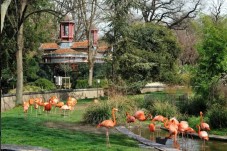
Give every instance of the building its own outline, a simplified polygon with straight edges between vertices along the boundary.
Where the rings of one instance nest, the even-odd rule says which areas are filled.
[[[68,80],[68,84],[67,88],[71,88],[70,78],[68,77],[60,77],[63,75],[59,74],[59,68],[61,64],[68,65],[71,67],[72,71],[78,71],[78,66],[83,63],[87,63],[88,61],[88,49],[89,45],[88,40],[74,42],[73,40],[74,34],[74,22],[70,21],[68,17],[67,17],[62,21],[60,23],[60,31],[59,35],[60,41],[59,43],[54,42],[46,43],[42,43],[40,47],[39,46],[39,50],[43,51],[42,60],[42,64],[45,65],[49,65],[52,69],[54,76],[55,74],[55,79],[56,85],[60,85],[60,86],[65,84],[63,80],[61,79],[66,79]],[[91,29],[92,39],[92,44],[91,48],[95,51],[96,51],[95,56],[95,63],[104,63],[105,61],[105,57],[110,49],[106,44],[99,44],[98,39],[98,29],[94,28]]]
[[[68,64],[73,68],[71,69],[75,71],[80,63],[84,63],[88,62],[88,40],[81,41],[75,42],[73,41],[74,33],[74,22],[69,20],[67,16],[64,20],[60,22],[60,35],[59,33],[60,42],[58,43],[53,42],[47,43],[42,43],[38,50],[43,50],[43,57],[42,55],[43,64],[48,64],[53,66],[57,66],[60,64]],[[91,29],[92,39],[92,43],[93,43],[92,47],[96,52],[97,50],[95,57],[95,63],[102,63],[106,62],[104,60],[105,56],[110,48],[110,47],[104,44],[102,45],[98,43],[98,29],[94,28]]]

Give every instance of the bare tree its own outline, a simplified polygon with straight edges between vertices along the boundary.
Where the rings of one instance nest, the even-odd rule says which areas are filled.
[[[213,0],[212,3],[212,5],[210,9],[211,9],[211,14],[213,17],[215,22],[219,22],[217,21],[220,20],[221,16],[221,13],[223,9],[223,7],[225,0],[217,0],[216,2]]]
[[[201,0],[191,0],[187,1],[183,0],[139,0],[139,10],[141,10],[143,18],[145,22],[153,22],[166,25],[168,27],[172,29],[175,29],[181,27],[182,29],[185,20],[189,18],[194,18],[196,15],[198,11],[199,7],[201,3]]]
[[[96,52],[96,48],[93,47],[93,42],[91,37],[91,33],[92,25],[94,24],[94,20],[96,16],[96,13],[98,4],[97,0],[87,0],[89,1],[83,0],[79,0],[79,4],[80,14],[84,25],[86,36],[87,41],[88,39],[88,59],[89,73],[89,77],[88,82],[89,86],[92,86],[93,76],[94,65]]]
[[[187,29],[183,30],[174,30],[176,34],[176,36],[178,40],[183,51],[182,52],[179,58],[181,65],[190,64],[195,64],[198,58],[198,54],[195,48],[195,47],[197,40],[196,34],[189,26]]]

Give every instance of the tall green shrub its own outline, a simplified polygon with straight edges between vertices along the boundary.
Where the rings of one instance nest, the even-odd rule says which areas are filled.
[[[44,90],[52,90],[56,89],[56,88],[55,84],[48,80],[44,78],[41,78],[37,80],[34,82],[35,87],[36,86],[38,86]]]
[[[217,79],[219,79],[222,73],[226,73],[227,71],[227,21],[225,20],[221,20],[217,22],[214,22],[211,17],[207,16],[203,16],[200,23],[201,35],[201,42],[198,44],[197,49],[200,57],[199,58],[198,65],[196,70],[192,79],[192,84],[197,96],[207,101],[207,103],[211,102],[213,102],[209,104],[217,103],[219,102],[215,101],[217,96],[213,95],[214,85],[212,84],[217,83]]]
[[[214,104],[208,112],[207,114],[209,118],[209,122],[211,127],[215,129],[216,128],[226,128],[227,126],[227,108],[226,106],[222,106],[219,104]]]

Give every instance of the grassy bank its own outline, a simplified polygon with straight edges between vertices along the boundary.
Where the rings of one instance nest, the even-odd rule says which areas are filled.
[[[105,129],[101,128],[97,129],[95,125],[85,125],[81,123],[84,111],[87,105],[93,102],[87,101],[79,101],[74,111],[68,116],[64,117],[58,112],[49,114],[41,113],[36,116],[36,112],[33,108],[33,111],[30,110],[26,119],[24,117],[22,106],[19,106],[9,111],[1,113],[1,131],[2,133],[1,144],[10,144],[25,145],[38,146],[50,149],[54,151],[63,151],[86,150],[93,150],[97,151],[114,150],[131,151],[146,150],[148,149],[139,148],[138,143],[134,140],[130,139],[124,135],[119,133],[115,129],[111,129],[110,134],[110,139],[111,147],[107,148],[106,144],[105,133]]]

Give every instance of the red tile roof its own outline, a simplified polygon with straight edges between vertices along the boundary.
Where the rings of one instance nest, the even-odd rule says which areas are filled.
[[[78,54],[79,52],[69,48],[60,48],[62,49],[58,49],[53,52],[53,54]]]
[[[71,47],[71,48],[75,48],[73,49],[78,48],[87,48],[88,46],[88,40],[84,40],[86,41],[78,42],[74,42],[72,46]]]
[[[43,50],[48,49],[58,49],[59,47],[57,43],[42,43],[40,47],[40,49],[45,49]]]
[[[110,47],[106,45],[101,45],[103,46],[99,46],[97,51],[100,52],[104,52],[108,50],[109,48],[110,50]]]
[[[69,48],[63,48],[65,49],[58,47],[60,46],[56,43],[42,43],[40,47],[40,49],[46,50],[50,49],[54,49],[57,50],[52,53],[56,53],[60,54],[65,53],[78,53],[74,50],[72,49],[82,48],[86,48],[87,51],[88,44],[88,40],[84,40],[86,41],[74,42],[73,42],[72,46]],[[98,47],[98,50],[96,51],[100,52],[104,52],[108,50],[109,48],[110,50],[110,46],[106,45],[108,44],[102,42]]]

